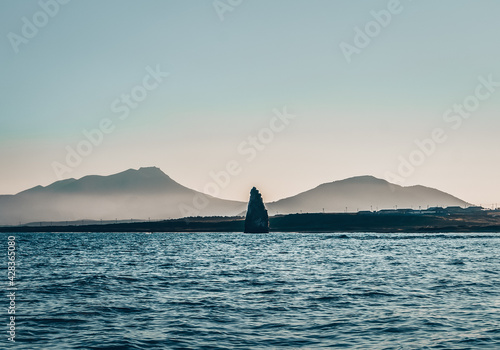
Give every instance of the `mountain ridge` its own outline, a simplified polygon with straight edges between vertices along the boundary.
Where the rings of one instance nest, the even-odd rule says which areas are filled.
[[[108,175],[88,175],[78,179],[73,178],[57,181],[46,186],[36,186],[14,195],[0,196],[0,224],[11,224],[21,222],[88,220],[110,220],[130,218],[156,219],[179,218],[189,216],[227,216],[240,215],[245,212],[246,202],[226,200],[213,197],[181,185],[157,167],[142,167]],[[265,204],[271,215],[304,212],[339,212],[348,211],[382,209],[407,206],[440,205],[448,206],[457,205],[464,206],[469,204],[442,191],[419,185],[407,187],[403,187],[369,175],[362,175],[322,184],[314,188],[280,200]]]
[[[370,175],[362,175],[322,184],[310,190],[302,192],[296,195],[266,204],[273,213],[288,214],[303,212],[339,212],[348,211],[353,212],[362,210],[387,209],[398,207],[413,208],[433,206],[466,206],[470,204],[443,191],[420,185],[404,187]]]
[[[202,216],[235,215],[244,210],[246,204],[242,202],[224,200],[209,196],[183,186],[172,179],[158,168],[154,167],[143,168],[137,169],[129,169],[122,172],[106,176],[98,175],[90,175],[77,179],[68,179],[57,181],[44,187],[37,186],[10,196],[0,196],[0,224],[12,225],[21,222],[95,220],[110,220],[132,218],[148,220],[150,218],[157,219],[180,218],[186,212]],[[198,197],[205,200],[201,204],[197,202]]]

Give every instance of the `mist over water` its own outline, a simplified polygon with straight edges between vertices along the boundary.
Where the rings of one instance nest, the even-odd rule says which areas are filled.
[[[17,349],[53,348],[203,349],[308,349],[331,348],[375,349],[499,349],[500,340],[500,234],[285,234],[253,235],[212,233],[176,234],[37,234],[17,233],[17,250]],[[5,242],[8,235],[1,234]]]

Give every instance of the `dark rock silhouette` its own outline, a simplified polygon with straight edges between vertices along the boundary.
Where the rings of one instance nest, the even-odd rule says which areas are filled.
[[[245,223],[245,233],[269,233],[269,220],[268,213],[264,205],[262,197],[259,191],[254,187],[250,193],[250,197]]]

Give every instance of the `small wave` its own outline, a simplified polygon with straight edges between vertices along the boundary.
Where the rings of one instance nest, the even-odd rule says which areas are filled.
[[[324,236],[323,235],[322,240],[341,239],[346,239],[351,238],[346,234],[334,234],[336,235],[330,235]]]
[[[383,329],[383,332],[386,333],[407,333],[415,331],[419,329],[415,327],[407,327],[401,326],[403,327],[390,327]]]
[[[256,294],[273,294],[280,293],[276,290],[263,290],[265,291],[260,291],[253,293]]]
[[[333,322],[325,324],[315,325],[308,328],[308,330],[314,331],[321,330],[328,330],[337,328],[341,326],[344,326],[349,323],[347,322],[340,322],[336,321],[338,322]]]
[[[448,264],[448,265],[457,266],[461,266],[466,264],[464,260],[462,259],[455,259],[451,260]]]
[[[68,318],[70,317],[66,318],[38,318],[37,321],[41,324],[56,324],[60,323],[65,324],[83,324],[88,322],[88,320],[79,319],[73,318]]]
[[[368,292],[360,293],[349,293],[348,295],[352,297],[367,297],[371,298],[388,297],[393,297],[397,296],[395,294],[379,291],[366,291]]]
[[[343,299],[341,296],[323,296],[321,297],[311,297],[310,300],[321,301],[337,301]]]

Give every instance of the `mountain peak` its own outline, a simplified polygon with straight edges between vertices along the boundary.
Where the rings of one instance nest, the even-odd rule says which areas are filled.
[[[153,166],[151,167],[142,167],[137,170],[137,171],[142,172],[158,172],[164,174],[161,170],[160,168]]]
[[[139,192],[152,192],[156,193],[168,190],[190,190],[177,183],[157,167],[142,167],[138,169],[129,169],[125,171],[107,176],[97,175],[90,175],[77,179],[68,179],[55,182],[46,187],[38,186],[20,193],[20,194],[51,193],[79,193],[94,194],[115,193],[120,192],[124,193]]]
[[[129,169],[129,171],[137,174],[140,175],[148,177],[155,177],[170,178],[168,175],[163,172],[160,168],[152,166],[153,167],[142,167],[137,170],[133,169]]]
[[[323,188],[327,187],[328,188],[334,186],[374,186],[378,185],[393,186],[397,186],[385,180],[369,175],[364,175],[360,176],[356,176],[344,179],[326,183],[318,186],[317,188]]]
[[[343,180],[337,181],[335,182],[346,182],[365,183],[380,183],[389,184],[386,180],[382,179],[369,175],[363,175],[361,176],[357,176],[348,178]]]

